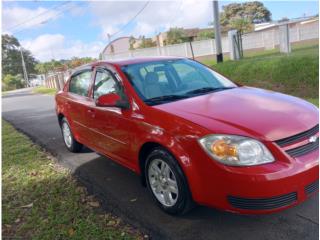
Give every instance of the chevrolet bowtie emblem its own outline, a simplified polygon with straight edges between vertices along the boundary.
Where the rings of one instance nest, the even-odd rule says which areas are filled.
[[[309,142],[312,143],[316,142],[318,137],[316,136],[312,136],[309,138]]]

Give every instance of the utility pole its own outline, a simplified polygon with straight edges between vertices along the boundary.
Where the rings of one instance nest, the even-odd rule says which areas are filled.
[[[27,87],[29,87],[29,81],[27,72],[25,63],[23,54],[22,49],[20,46],[19,48],[21,56],[22,64],[23,69],[24,79],[26,83]]]
[[[216,1],[213,1],[213,9],[214,25],[215,35],[216,53],[216,58],[218,63],[223,62],[223,56],[221,42],[220,22],[219,19],[219,11],[218,0],[214,0]]]
[[[114,54],[114,48],[111,42],[111,36],[108,32],[107,34],[108,40],[110,46],[110,50],[111,54]]]

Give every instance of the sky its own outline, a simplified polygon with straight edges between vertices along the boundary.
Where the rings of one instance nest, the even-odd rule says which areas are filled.
[[[148,1],[54,1],[43,1],[35,0],[31,1],[2,1],[2,33],[12,34],[18,38],[23,47],[31,51],[36,58],[41,61],[47,61],[53,59],[68,59],[74,56],[79,57],[91,56],[96,58],[109,41],[108,34],[112,35],[111,40],[124,36],[133,36],[138,37],[142,35],[149,37],[167,30],[171,27],[182,27],[186,28],[203,27],[208,27],[208,23],[212,21],[212,1],[202,0]],[[318,1],[262,1],[267,8],[271,11],[273,20],[278,20],[284,17],[293,18],[315,15],[319,12]],[[225,5],[235,1],[220,1],[219,4],[220,8]]]

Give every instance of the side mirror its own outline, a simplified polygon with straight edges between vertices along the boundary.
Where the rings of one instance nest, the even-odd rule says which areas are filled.
[[[96,101],[96,105],[102,107],[116,107],[124,109],[128,109],[129,107],[129,103],[126,99],[122,99],[121,96],[115,93],[108,93],[110,94],[103,95],[99,97]]]

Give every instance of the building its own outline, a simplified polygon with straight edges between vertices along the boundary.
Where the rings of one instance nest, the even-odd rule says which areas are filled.
[[[141,48],[140,47],[142,43],[143,45],[143,41],[151,43],[149,42],[157,42],[153,39],[155,38],[146,38],[143,36],[138,37],[140,38],[135,38],[133,44],[133,49]]]
[[[304,18],[290,19],[289,19],[285,21],[275,21],[257,24],[254,25],[254,31],[269,30],[276,28],[277,28],[281,25],[288,24],[290,28],[297,27],[300,25],[309,24],[314,24],[318,22],[320,18],[316,17],[302,17]]]
[[[102,56],[107,55],[111,55],[117,53],[127,52],[129,50],[130,46],[130,37],[121,37],[112,41],[105,47],[101,53]]]

